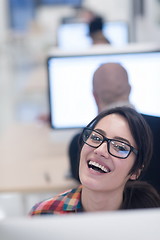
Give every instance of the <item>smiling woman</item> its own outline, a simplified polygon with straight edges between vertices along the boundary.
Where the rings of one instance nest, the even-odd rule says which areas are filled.
[[[81,184],[78,188],[66,191],[66,192],[48,200],[40,202],[34,206],[29,215],[58,214],[63,214],[79,212],[89,212],[113,210],[143,208],[151,208],[160,207],[160,197],[156,190],[149,184],[138,180],[143,172],[144,173],[148,166],[152,155],[152,135],[149,127],[142,116],[134,109],[127,107],[117,107],[101,113],[88,124],[86,128],[83,129],[81,136],[81,146],[79,172]]]

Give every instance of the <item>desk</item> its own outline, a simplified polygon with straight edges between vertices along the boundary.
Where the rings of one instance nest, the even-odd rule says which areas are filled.
[[[22,124],[15,124],[8,129],[3,135],[0,140],[0,153],[1,157],[0,162],[0,192],[19,192],[52,191],[57,192],[65,190],[78,184],[74,180],[66,178],[66,175],[69,169],[69,163],[67,153],[67,148],[70,136],[66,134],[63,141],[61,137],[59,138],[57,131],[55,134],[51,133],[50,127],[43,124],[35,123],[29,124],[24,123]]]

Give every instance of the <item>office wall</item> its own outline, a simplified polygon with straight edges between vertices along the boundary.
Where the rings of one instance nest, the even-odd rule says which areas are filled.
[[[7,7],[7,1],[5,0],[1,0],[0,3],[0,30],[1,28],[0,33],[0,44],[4,43],[4,41],[5,41],[7,37],[8,23]]]
[[[144,3],[144,11],[142,15],[137,16],[135,23],[136,27],[136,33],[137,41],[142,42],[159,42],[160,40],[160,1],[156,0],[145,0]]]
[[[95,11],[96,11],[101,14],[105,17],[109,19],[110,20],[128,20],[128,16],[130,1],[126,0],[101,0],[97,1],[91,0],[84,0],[84,5],[89,8],[90,8]]]

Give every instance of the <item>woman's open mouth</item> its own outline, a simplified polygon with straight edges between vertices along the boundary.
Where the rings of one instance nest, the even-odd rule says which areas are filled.
[[[107,173],[111,171],[109,168],[107,168],[104,166],[94,161],[91,161],[91,160],[86,163],[88,163],[88,167],[91,168],[96,171],[102,173]]]

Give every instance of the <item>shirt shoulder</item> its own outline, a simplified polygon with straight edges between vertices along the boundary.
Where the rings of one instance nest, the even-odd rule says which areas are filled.
[[[81,208],[81,200],[80,202],[81,194],[81,186],[80,186],[77,188],[71,189],[59,194],[54,197],[38,203],[33,207],[30,213],[31,216],[36,215],[43,215],[48,214],[46,215],[53,214],[63,214],[71,212],[75,212],[78,208]]]

